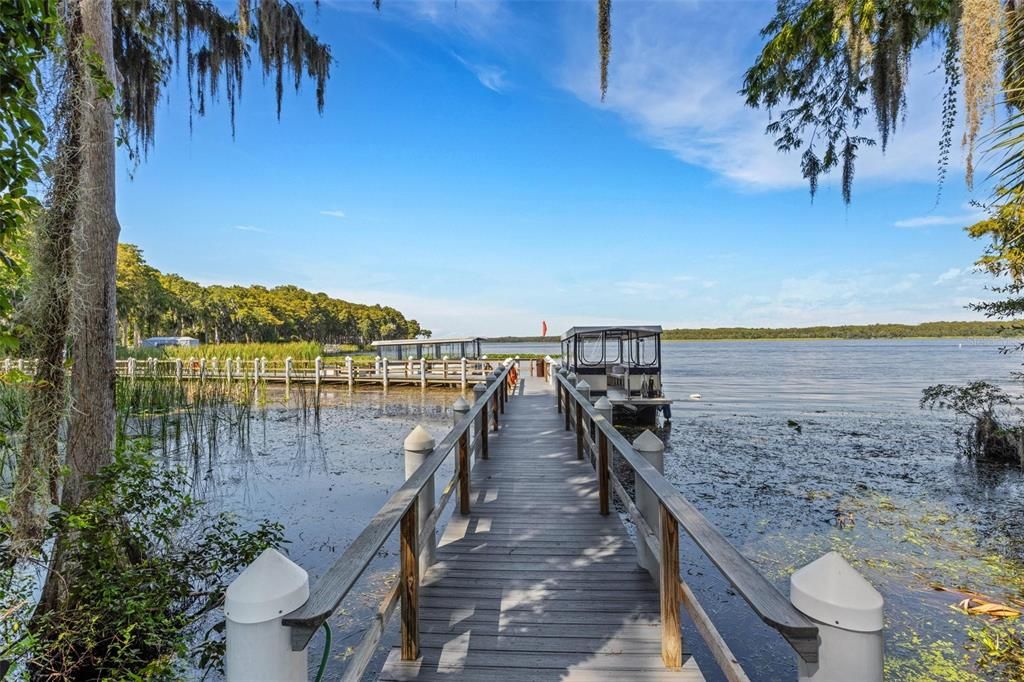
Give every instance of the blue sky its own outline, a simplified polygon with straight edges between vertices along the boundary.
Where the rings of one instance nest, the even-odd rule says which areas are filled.
[[[942,83],[938,57],[922,52],[912,66],[907,118],[887,152],[868,151],[859,162],[852,206],[842,205],[836,181],[826,180],[812,203],[793,157],[777,154],[763,131],[768,115],[744,108],[737,89],[760,44],[758,32],[772,12],[774,2],[615,2],[609,94],[599,102],[594,2],[384,1],[380,14],[363,0],[306,6],[307,19],[336,56],[323,117],[315,111],[311,89],[286,94],[281,122],[275,118],[272,84],[266,88],[257,69],[248,74],[233,140],[223,102],[188,129],[187,95],[177,82],[159,113],[155,148],[130,177],[123,162],[118,197],[123,240],[140,245],[153,266],[205,283],[293,284],[355,301],[393,305],[438,334],[537,334],[544,319],[553,333],[577,323],[636,322],[680,326],[773,326],[972,319],[964,304],[985,297],[986,278],[970,269],[984,246],[967,238],[961,227],[977,218],[965,186],[959,153],[938,204],[935,176]]]

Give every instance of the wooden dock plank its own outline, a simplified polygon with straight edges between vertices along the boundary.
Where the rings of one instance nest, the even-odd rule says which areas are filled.
[[[499,433],[491,434],[488,459],[476,461],[472,471],[469,515],[454,514],[439,542],[435,562],[425,574],[420,590],[421,655],[417,661],[402,661],[399,648],[391,651],[378,679],[388,681],[452,679],[467,680],[647,680],[698,681],[704,679],[693,658],[685,653],[680,670],[668,670],[662,659],[661,606],[658,589],[647,573],[638,567],[635,549],[618,515],[601,516],[596,474],[589,461],[576,459],[576,434],[564,430],[548,386],[531,378],[524,393],[508,402]]]

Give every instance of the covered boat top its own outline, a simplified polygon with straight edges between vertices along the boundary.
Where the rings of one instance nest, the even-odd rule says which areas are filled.
[[[378,351],[381,356],[390,359],[439,359],[446,356],[453,359],[463,358],[476,359],[481,356],[481,343],[484,337],[459,337],[457,338],[435,338],[374,341],[370,345]]]
[[[618,326],[574,326],[561,335],[561,340],[564,341],[572,337],[582,334],[592,334],[603,333],[607,336],[640,337],[660,335],[663,328],[659,325],[638,325],[626,326],[620,325]]]

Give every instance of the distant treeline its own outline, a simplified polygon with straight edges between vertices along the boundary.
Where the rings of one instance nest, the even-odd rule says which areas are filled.
[[[738,327],[665,330],[663,338],[667,340],[729,340],[804,339],[866,339],[889,338],[964,337],[979,337],[1020,336],[1023,331],[1004,322],[970,321],[941,321],[916,324],[886,324],[769,328],[746,328]]]
[[[118,252],[117,301],[119,341],[122,346],[137,345],[140,339],[152,336],[193,336],[205,343],[226,342],[272,342],[298,340],[322,343],[366,345],[372,340],[411,338],[431,335],[416,320],[406,319],[402,313],[391,307],[352,303],[290,285],[269,288],[261,286],[203,286],[175,274],[164,274],[146,263],[139,248],[130,244],[120,244]]]
[[[941,321],[916,324],[885,324],[768,328],[729,327],[689,329],[669,329],[664,331],[662,339],[683,341],[714,340],[824,339],[926,338],[955,337],[1013,337],[1024,336],[1024,328],[1003,322],[979,321]],[[541,342],[558,343],[559,336],[488,337],[490,343]]]

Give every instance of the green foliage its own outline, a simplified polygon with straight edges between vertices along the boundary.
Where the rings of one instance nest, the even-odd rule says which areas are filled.
[[[984,381],[975,381],[963,386],[942,384],[931,386],[923,390],[920,404],[922,408],[937,408],[949,410],[960,416],[968,418],[970,426],[964,434],[963,448],[966,455],[982,459],[1018,462],[1024,466],[1024,452],[1020,449],[1024,443],[1021,439],[1024,429],[1021,425],[1020,411],[1012,409],[1013,400],[1002,389]],[[1017,426],[1006,426],[1012,422]]]
[[[978,667],[993,679],[1008,680],[1024,680],[1024,633],[1019,622],[991,622],[970,630],[968,634],[978,654]]]
[[[1012,404],[1009,396],[1000,388],[983,381],[977,381],[964,386],[940,384],[924,389],[920,404],[922,408],[940,408],[950,410],[957,414],[979,420],[994,415],[997,407]]]
[[[265,358],[269,360],[281,360],[291,356],[295,361],[302,360],[313,361],[318,356],[324,355],[322,345],[314,342],[288,342],[286,343],[226,343],[204,346],[197,348],[175,347],[165,347],[167,357],[194,358],[208,357],[229,358],[240,358],[244,361],[250,361],[254,359]]]
[[[10,254],[11,243],[40,206],[39,201],[30,194],[31,184],[39,180],[41,157],[47,142],[46,127],[40,114],[41,64],[53,38],[56,21],[55,4],[49,0],[4,0],[0,5],[0,99],[0,265],[17,270],[19,261]]]
[[[29,668],[52,680],[117,679],[181,679],[190,664],[202,670],[218,666],[224,648],[212,613],[221,605],[227,582],[266,548],[283,543],[282,527],[265,521],[253,530],[243,530],[230,514],[208,515],[200,502],[188,495],[188,483],[182,472],[161,470],[147,458],[148,444],[142,441],[119,453],[96,479],[96,495],[74,509],[61,509],[51,517],[49,534],[69,534],[67,565],[75,566],[75,580],[66,584],[68,595],[60,607],[30,622],[28,605],[18,589],[0,590],[0,611],[12,613],[1,625],[8,647],[0,656],[15,662],[23,674]],[[0,526],[0,562],[4,584],[18,588],[15,558],[6,553],[10,529]]]
[[[230,342],[274,342],[298,340],[365,345],[374,340],[409,338],[431,334],[415,320],[406,319],[398,310],[385,306],[356,304],[333,298],[324,293],[313,293],[292,285],[269,288],[261,286],[202,286],[174,274],[164,274],[147,264],[138,248],[129,244],[120,244],[118,263],[118,324],[122,345],[127,346],[142,338],[153,335],[190,335],[207,343]],[[218,350],[210,353],[220,355],[228,351]]]
[[[766,131],[774,137],[777,149],[786,152],[800,151],[801,170],[814,195],[820,176],[841,168],[843,199],[850,202],[856,156],[860,148],[876,144],[874,138],[860,133],[863,118],[873,111],[883,150],[902,117],[911,52],[929,38],[941,45],[957,40],[960,1],[952,0],[779,0],[775,15],[762,31],[768,42],[746,75],[742,91],[749,106],[767,108],[774,116]],[[947,82],[960,76],[948,62],[956,59],[957,50],[947,51]],[[954,118],[948,107],[955,106],[955,99],[944,102],[943,123],[951,127]],[[949,141],[945,140],[943,155],[948,156]]]

